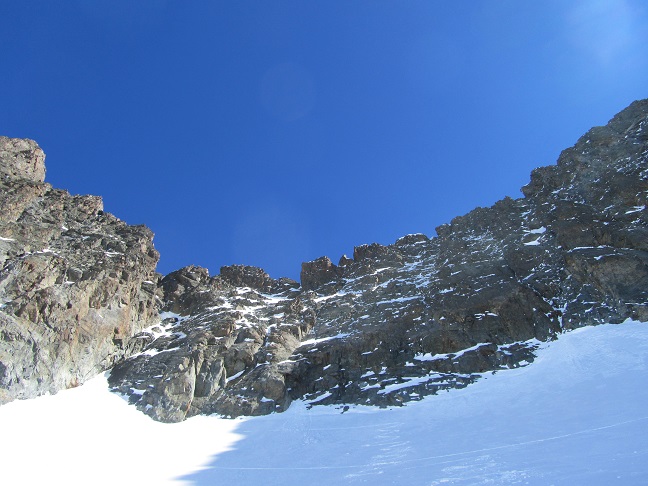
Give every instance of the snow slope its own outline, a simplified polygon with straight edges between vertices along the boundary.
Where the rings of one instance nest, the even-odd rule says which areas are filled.
[[[63,391],[53,396],[45,396],[30,400],[11,402],[0,407],[0,485],[99,485],[112,484],[127,485],[168,484],[174,476],[197,469],[208,460],[210,455],[225,451],[240,437],[233,432],[238,422],[202,416],[179,424],[162,424],[154,421],[131,406],[119,396],[109,392],[106,377],[102,375],[77,388]]]
[[[13,402],[0,408],[0,428],[3,432],[0,455],[3,484],[162,484],[179,480],[185,484],[400,484],[415,485],[498,484],[569,485],[648,484],[648,323],[628,322],[622,324],[583,328],[564,335],[538,352],[538,359],[529,367],[489,374],[463,390],[453,390],[398,409],[384,410],[356,406],[345,412],[335,407],[316,407],[310,410],[302,403],[296,403],[284,414],[232,421],[211,417],[197,417],[180,424],[162,424],[153,422],[107,390],[104,377],[100,377],[79,388],[29,401]]]

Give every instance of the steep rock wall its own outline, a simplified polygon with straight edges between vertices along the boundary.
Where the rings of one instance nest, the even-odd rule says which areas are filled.
[[[78,385],[132,353],[131,337],[158,318],[156,266],[159,256],[152,243],[153,233],[145,226],[130,226],[104,211],[101,198],[93,196],[73,196],[44,182],[45,173],[44,154],[34,141],[0,137],[0,404],[18,398],[29,398]]]

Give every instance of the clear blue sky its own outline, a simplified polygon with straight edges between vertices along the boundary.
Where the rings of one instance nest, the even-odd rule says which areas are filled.
[[[301,262],[327,254],[335,261],[361,243],[390,243],[406,233],[423,232],[433,237],[435,227],[477,206],[487,206],[507,195],[517,198],[533,167],[555,163],[558,154],[593,125],[600,125],[633,100],[648,97],[648,3],[641,1],[382,1],[314,1],[116,0],[36,1],[0,2],[0,135],[34,138],[47,153],[47,181],[70,192],[103,196],[106,209],[131,224],[146,224],[156,233],[155,243],[162,255],[158,271],[165,273],[189,264],[203,265],[216,275],[221,265],[240,263],[261,266],[273,276],[298,277]]]

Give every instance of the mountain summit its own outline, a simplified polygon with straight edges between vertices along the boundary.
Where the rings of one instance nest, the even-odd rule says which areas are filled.
[[[438,236],[408,235],[387,246],[376,244],[356,246],[352,259],[343,255],[336,266],[327,256],[302,264],[301,284],[289,279],[272,279],[261,269],[245,266],[224,266],[216,277],[199,267],[186,267],[163,277],[153,273],[157,258],[148,229],[129,226],[103,211],[99,198],[73,196],[44,184],[44,156],[34,142],[0,137],[0,262],[4,262],[0,275],[0,403],[76,385],[98,372],[112,367],[109,385],[157,421],[174,422],[196,414],[257,415],[285,410],[295,398],[303,398],[314,404],[349,404],[398,405],[450,387],[468,386],[485,371],[527,365],[539,343],[572,328],[628,319],[648,321],[648,99],[632,103],[605,126],[593,128],[561,154],[556,165],[535,169],[521,199],[506,198],[487,208],[478,208],[436,229]]]

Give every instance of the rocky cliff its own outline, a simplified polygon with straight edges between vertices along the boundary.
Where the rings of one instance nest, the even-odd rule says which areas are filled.
[[[144,330],[155,312],[154,264],[156,256],[146,229],[129,227],[91,207],[93,199],[73,198],[43,185],[39,169],[25,169],[43,154],[35,151],[0,152],[9,161],[2,199],[31,203],[2,203],[16,206],[0,228],[5,261],[0,280],[5,302],[0,315],[14,323],[8,329],[37,329],[54,348],[64,346],[66,325],[106,343],[106,356],[92,371],[117,363],[110,376],[111,387],[157,421],[179,421],[196,414],[255,415],[285,410],[293,399],[303,398],[314,404],[367,404],[389,406],[420,399],[447,387],[467,386],[483,372],[524,365],[533,360],[536,345],[574,327],[634,319],[648,321],[648,222],[645,209],[648,196],[648,99],[633,103],[603,127],[596,127],[560,155],[557,165],[535,169],[521,199],[505,199],[488,208],[479,208],[436,229],[438,236],[408,235],[388,246],[373,244],[356,247],[352,258],[343,256],[336,265],[327,256],[302,265],[301,284],[287,279],[272,280],[262,269],[243,266],[223,267],[215,277],[200,267],[186,267],[159,280],[161,319]],[[29,345],[45,339],[29,340],[25,331],[18,340],[3,331],[2,352],[15,349],[20,359],[1,355],[4,390],[38,374],[33,364],[43,357]],[[56,215],[45,212],[38,196],[8,197],[14,193],[33,194],[20,186],[58,195],[62,202]],[[111,289],[119,298],[90,299],[95,291],[75,267],[94,268],[93,285]],[[126,326],[105,335],[98,331],[114,309],[122,309]],[[119,252],[132,270],[119,273],[113,256]],[[69,268],[56,278],[50,277],[50,268]],[[72,239],[70,219],[81,220]],[[80,324],[75,310],[88,308]],[[52,233],[27,229],[45,225]],[[94,255],[79,258],[79,249]],[[118,248],[112,245],[117,237],[124,243]],[[58,355],[48,354],[54,364]]]
[[[73,196],[44,182],[45,172],[44,153],[33,141],[0,137],[0,404],[18,398],[28,398],[80,384],[132,353],[139,341],[131,341],[132,335],[152,323],[158,316],[155,269],[159,256],[152,244],[152,232],[143,226],[129,226],[103,210],[102,199],[94,196]]]

